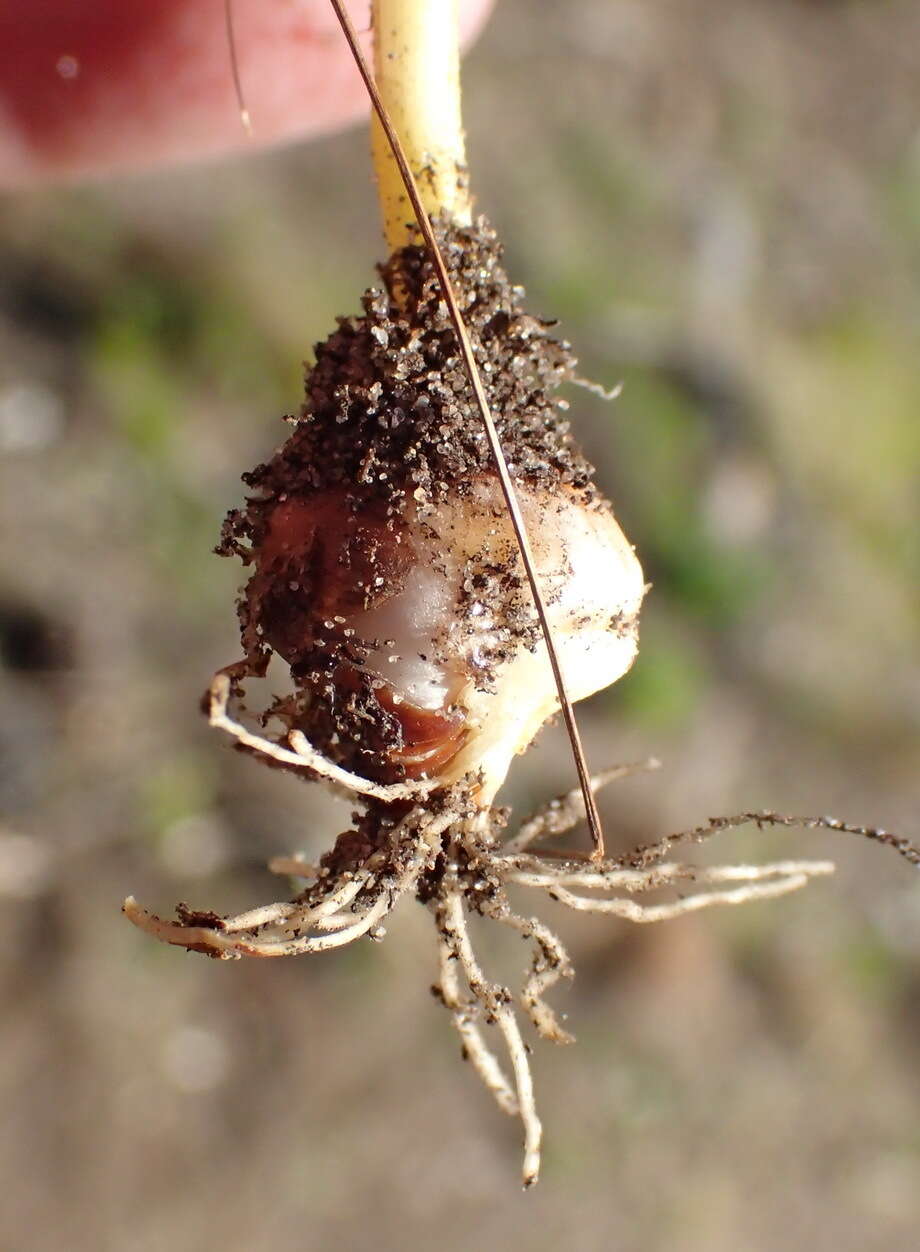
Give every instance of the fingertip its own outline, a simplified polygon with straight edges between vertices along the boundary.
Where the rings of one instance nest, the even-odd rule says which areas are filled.
[[[16,0],[0,0],[0,25],[7,35],[0,44],[0,181],[9,186],[56,178],[72,178],[215,157],[254,143],[262,147],[314,136],[345,126],[369,111],[362,85],[326,0],[306,0],[294,7],[284,0],[236,1],[234,23],[240,82],[252,129],[251,138],[239,113],[222,0],[95,0],[91,6],[74,6],[71,0],[48,0],[33,9]],[[467,42],[479,31],[493,0],[465,0],[461,7],[462,34]],[[368,0],[355,0],[349,7],[359,28],[369,31]]]

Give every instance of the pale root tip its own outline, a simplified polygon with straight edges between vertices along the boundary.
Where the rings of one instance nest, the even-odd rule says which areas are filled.
[[[216,930],[203,926],[190,926],[182,922],[171,922],[152,913],[140,906],[134,896],[127,896],[122,905],[122,913],[138,928],[162,942],[200,952],[219,959],[235,959],[239,954]]]

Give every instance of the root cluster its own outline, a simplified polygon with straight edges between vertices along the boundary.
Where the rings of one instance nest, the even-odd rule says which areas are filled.
[[[307,883],[294,900],[264,905],[229,918],[180,906],[174,920],[157,917],[128,897],[123,910],[133,923],[160,940],[220,959],[293,956],[340,947],[361,938],[381,939],[385,918],[403,895],[414,895],[433,914],[439,965],[438,997],[450,1014],[467,1059],[503,1111],[522,1120],[524,1139],[523,1182],[528,1187],[538,1179],[541,1131],[520,1012],[542,1038],[559,1044],[573,1041],[545,996],[560,979],[573,977],[573,966],[561,941],[543,921],[516,910],[508,893],[527,887],[573,910],[609,915],[639,924],[664,921],[715,905],[735,905],[786,894],[835,869],[829,861],[784,860],[766,864],[705,867],[671,859],[672,848],[743,824],[818,826],[862,834],[893,846],[916,865],[920,857],[912,846],[887,832],[848,825],[831,818],[794,819],[766,811],[719,818],[618,858],[598,859],[585,853],[563,853],[540,846],[546,839],[569,831],[585,814],[580,790],[556,799],[523,822],[512,837],[505,837],[506,814],[475,805],[475,778],[437,790],[428,783],[380,784],[361,778],[324,759],[296,730],[276,740],[253,733],[231,715],[232,680],[222,672],[215,679],[208,696],[210,723],[232,735],[238,747],[307,778],[320,778],[363,801],[359,819],[314,866],[297,857],[279,857],[269,864],[274,872]],[[473,947],[468,923],[471,914],[487,918],[518,933],[531,949],[529,965],[516,992],[488,977]],[[632,772],[657,768],[655,761],[609,770],[591,780],[595,790]]]

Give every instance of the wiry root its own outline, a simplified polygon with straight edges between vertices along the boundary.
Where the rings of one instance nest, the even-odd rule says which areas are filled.
[[[142,908],[132,896],[124,900],[123,911],[130,921],[159,940],[220,959],[233,959],[241,956],[270,957],[305,955],[345,945],[365,935],[375,936],[376,928],[403,893],[414,890],[420,875],[437,850],[442,834],[454,815],[439,814],[432,817],[415,808],[389,831],[389,846],[370,855],[365,864],[331,873],[290,857],[273,864],[275,871],[315,879],[295,901],[267,904],[232,917],[195,912],[179,905],[177,920],[164,919]]]
[[[502,846],[505,853],[523,852],[535,841],[567,832],[586,816],[584,795],[580,787],[550,801],[521,823],[517,834]],[[652,772],[660,768],[660,762],[652,757],[645,761],[614,767],[590,778],[591,790],[595,794],[612,782],[643,772]]]
[[[848,823],[831,816],[791,816],[766,810],[746,812],[714,818],[699,826],[669,835],[655,844],[633,850],[627,861],[636,868],[661,861],[676,844],[688,842],[700,842],[714,834],[752,824],[759,829],[774,827],[797,829],[823,830],[857,835],[891,848],[915,868],[920,868],[920,850],[907,839],[887,830]]]
[[[668,920],[715,905],[737,905],[759,899],[773,898],[800,889],[812,878],[833,874],[834,864],[826,861],[786,861],[758,866],[727,866],[707,868],[673,863],[661,865],[642,871],[621,868],[616,862],[601,863],[592,871],[566,869],[562,866],[547,867],[536,863],[530,868],[521,865],[522,857],[504,862],[510,866],[503,878],[508,884],[546,889],[550,898],[575,910],[612,915],[639,924]],[[591,891],[624,890],[633,893],[645,892],[687,881],[708,885],[732,882],[743,884],[732,888],[699,892],[663,904],[643,905],[627,897],[586,896],[570,890],[574,886]]]
[[[561,978],[574,978],[574,971],[565,948],[551,930],[536,918],[524,918],[512,912],[504,900],[488,909],[487,916],[515,930],[525,938],[533,941],[533,954],[530,970],[522,989],[520,1000],[541,1038],[560,1044],[574,1043],[574,1036],[562,1027],[555,1012],[543,997]]]
[[[459,939],[454,918],[446,900],[440,899],[434,909],[435,921],[439,938],[440,983],[434,990],[452,1014],[454,1024],[461,1038],[464,1058],[470,1061],[486,1087],[493,1095],[500,1109],[511,1116],[519,1116],[520,1109],[517,1097],[494,1054],[485,1042],[479,1023],[482,1007],[478,997],[463,996],[460,988],[459,967]],[[484,985],[484,980],[479,980],[477,987]]]
[[[525,1188],[535,1184],[539,1173],[542,1127],[537,1114],[527,1050],[511,1005],[511,994],[507,989],[489,981],[482,972],[470,942],[460,889],[453,887],[445,890],[435,912],[441,943],[441,997],[452,1012],[454,1021],[464,1043],[464,1051],[503,1111],[520,1116],[524,1131],[524,1155],[522,1173]],[[514,1093],[496,1058],[485,1042],[476,1019],[481,1014],[488,1023],[495,1024],[502,1033],[514,1074]],[[465,999],[459,994],[457,973],[450,968],[453,962],[459,963],[470,991],[470,998]]]
[[[277,904],[265,906],[235,917],[225,918],[181,912],[178,922],[164,919],[140,907],[132,896],[123,903],[123,913],[137,926],[161,941],[203,953],[219,959],[235,959],[241,956],[266,957],[292,956],[318,952],[345,945],[371,932],[393,906],[394,898],[385,888],[356,915],[338,914],[332,904],[327,914],[304,906]]]
[[[304,860],[298,856],[279,856],[269,859],[268,868],[271,873],[294,878],[315,879],[320,873],[318,867]]]
[[[228,673],[222,671],[215,675],[208,692],[208,716],[210,725],[231,735],[242,748],[302,775],[307,774],[320,778],[346,793],[367,796],[386,803],[418,799],[433,791],[434,783],[427,781],[384,785],[361,777],[335,764],[310,745],[305,736],[296,729],[289,732],[287,738],[290,747],[252,732],[230,716],[228,710],[233,684]]]
[[[629,856],[627,862],[590,859],[590,869],[576,865],[584,858],[565,855],[555,864],[527,851],[536,840],[568,831],[584,814],[584,800],[580,789],[554,800],[523,823],[517,835],[505,843],[495,862],[505,884],[544,889],[552,899],[575,910],[607,914],[641,924],[668,920],[715,905],[735,905],[775,897],[800,889],[812,878],[834,873],[831,861],[785,861],[759,866],[702,867],[660,862],[677,842],[702,839],[723,829],[746,824],[794,824],[771,813],[749,813],[713,820],[702,826],[670,836]],[[663,904],[644,905],[628,898],[577,894],[572,888],[604,893],[618,890],[637,894],[687,881],[713,886],[734,881],[739,886],[693,893]],[[634,772],[659,768],[657,760],[611,769],[591,779],[593,791]],[[848,826],[833,819],[804,819],[798,824],[853,831],[895,844],[910,845],[886,833]]]

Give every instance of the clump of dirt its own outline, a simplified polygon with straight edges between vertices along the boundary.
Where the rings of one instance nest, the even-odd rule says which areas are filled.
[[[305,496],[337,485],[354,491],[363,505],[374,494],[396,512],[405,493],[436,502],[463,488],[474,475],[492,468],[490,451],[431,258],[422,246],[411,246],[395,254],[380,270],[384,285],[363,294],[363,315],[339,318],[338,330],[316,348],[316,365],[307,373],[305,405],[292,435],[270,461],[244,476],[243,481],[257,492],[245,511],[230,514],[221,550],[238,551],[239,540],[260,539],[260,522],[275,501],[287,495]],[[572,375],[576,362],[568,343],[553,336],[553,324],[524,312],[522,288],[512,285],[502,265],[502,249],[494,231],[482,217],[469,228],[441,222],[436,230],[475,350],[501,442],[513,477],[589,488],[593,471],[573,442],[557,387]]]

